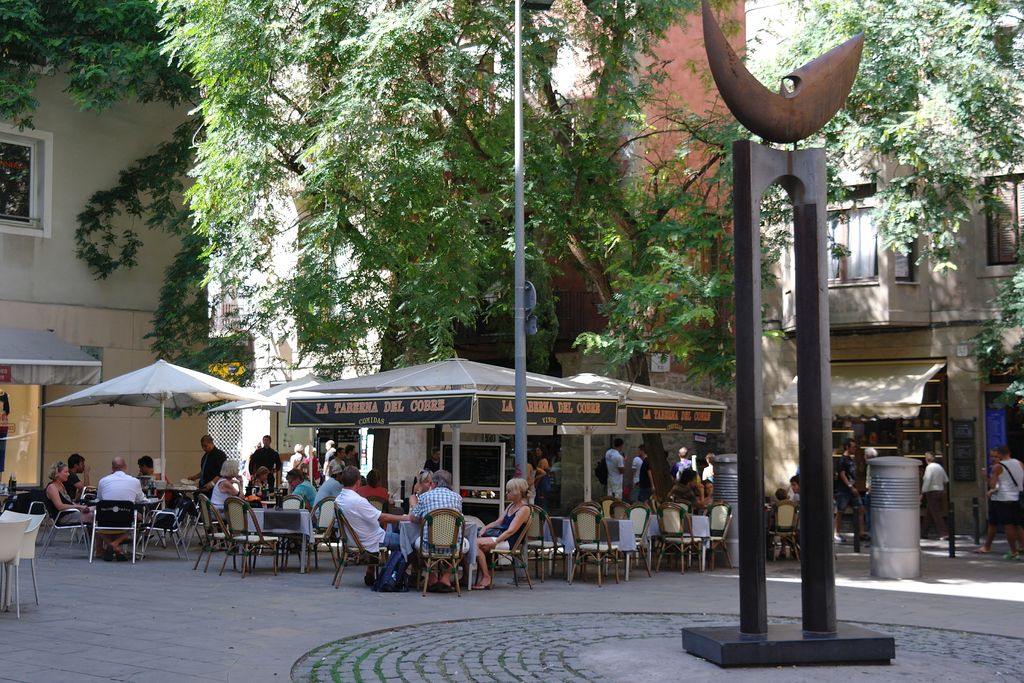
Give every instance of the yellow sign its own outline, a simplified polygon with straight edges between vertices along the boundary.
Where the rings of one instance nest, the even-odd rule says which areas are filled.
[[[246,371],[244,363],[238,362],[228,362],[222,363],[209,364],[208,369],[209,373],[222,379],[230,381],[237,381]]]

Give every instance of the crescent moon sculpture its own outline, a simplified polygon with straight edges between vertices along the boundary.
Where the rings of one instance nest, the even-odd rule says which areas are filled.
[[[737,120],[752,132],[769,141],[779,143],[797,142],[819,131],[844,104],[858,72],[864,41],[864,34],[859,34],[787,75],[780,86],[780,94],[772,93],[748,71],[726,39],[706,0],[702,0],[703,31],[706,51],[713,77],[723,99]],[[787,79],[794,85],[791,91],[786,88]]]

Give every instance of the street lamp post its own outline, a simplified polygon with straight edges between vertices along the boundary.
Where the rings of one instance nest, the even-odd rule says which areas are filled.
[[[521,21],[523,7],[534,10],[544,11],[550,8],[553,0],[514,0],[514,192],[514,339],[515,395],[514,407],[515,421],[515,460],[516,476],[526,477],[527,440],[526,429],[527,418],[525,381],[526,369],[526,306],[525,247],[523,120],[522,105],[523,98],[522,75]]]

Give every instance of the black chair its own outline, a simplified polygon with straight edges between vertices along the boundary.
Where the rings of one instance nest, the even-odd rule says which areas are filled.
[[[134,501],[109,501],[101,500],[96,503],[92,532],[90,539],[89,560],[90,564],[94,558],[95,537],[97,532],[113,531],[130,532],[132,539],[132,564],[136,561],[138,513]]]
[[[149,543],[154,533],[159,535],[159,539],[163,548],[167,547],[167,536],[171,538],[177,555],[180,559],[183,551],[186,561],[188,559],[186,539],[189,530],[190,508],[194,510],[194,504],[184,498],[175,510],[157,510],[149,523],[143,525],[143,538],[142,557],[146,556]]]

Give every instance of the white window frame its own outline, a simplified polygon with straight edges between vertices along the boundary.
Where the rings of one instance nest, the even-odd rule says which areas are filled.
[[[37,237],[50,238],[52,234],[53,164],[53,133],[31,129],[20,129],[0,122],[0,141],[29,146],[32,150],[30,186],[31,190],[30,207],[30,223],[0,217],[0,233]]]

